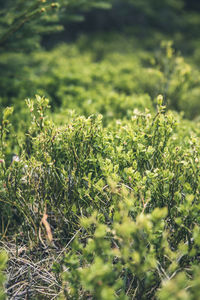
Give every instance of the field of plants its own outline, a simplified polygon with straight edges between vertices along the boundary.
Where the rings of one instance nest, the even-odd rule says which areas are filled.
[[[200,71],[199,35],[200,7],[197,1],[177,0],[117,0],[104,1],[75,0],[30,0],[0,1],[0,157],[0,300],[38,300],[42,299],[75,300],[196,300],[200,299]]]

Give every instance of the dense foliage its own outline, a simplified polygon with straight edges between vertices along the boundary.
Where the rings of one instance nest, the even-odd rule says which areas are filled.
[[[188,299],[194,299],[199,287],[198,278],[199,234],[200,227],[198,214],[199,206],[199,141],[200,131],[198,123],[194,124],[184,120],[176,114],[171,112],[165,113],[162,96],[158,97],[157,113],[133,111],[130,119],[120,120],[110,123],[106,128],[102,127],[102,117],[93,115],[88,118],[68,115],[68,125],[58,127],[48,120],[45,114],[48,103],[47,99],[37,96],[36,101],[27,100],[33,122],[21,147],[20,160],[13,161],[11,165],[1,162],[1,208],[4,231],[8,225],[11,232],[21,232],[17,243],[27,243],[34,249],[40,242],[46,247],[49,243],[61,247],[76,234],[75,242],[71,244],[71,249],[62,263],[68,268],[63,273],[63,297],[67,299],[84,299],[91,295],[99,299],[131,298],[142,299],[152,299],[156,295],[165,300],[171,292],[175,300],[182,289],[187,288]],[[7,118],[12,111],[7,109],[4,113],[2,132],[2,149],[6,148],[6,131],[8,123]],[[48,212],[51,232],[40,222]],[[55,263],[54,269],[58,276],[62,269],[60,264]],[[176,284],[177,280],[181,287],[171,291],[171,285]]]
[[[200,125],[199,110],[200,80],[198,42],[199,7],[195,1],[178,0],[140,0],[92,1],[84,0],[30,1],[18,0],[1,2],[0,43],[0,221],[0,299],[96,299],[102,300],[121,299],[195,300],[200,298],[199,260],[200,254]],[[187,46],[183,39],[188,38]]]

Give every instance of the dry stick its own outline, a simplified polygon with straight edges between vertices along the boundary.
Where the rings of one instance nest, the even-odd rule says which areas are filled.
[[[42,244],[46,247],[46,246],[41,236],[41,228],[42,224],[43,224],[46,230],[47,236],[48,239],[51,244],[53,240],[53,236],[51,230],[50,225],[47,220],[48,216],[46,212],[47,212],[47,207],[45,203],[45,207],[43,216],[40,223],[39,234],[39,238]]]
[[[127,296],[129,292],[133,283],[135,279],[135,277],[134,277],[131,282],[126,293]]]
[[[45,212],[43,216],[43,217],[41,221],[41,222],[45,227],[47,234],[47,236],[50,242],[54,241],[53,240],[53,238],[50,226],[47,220],[48,216]]]

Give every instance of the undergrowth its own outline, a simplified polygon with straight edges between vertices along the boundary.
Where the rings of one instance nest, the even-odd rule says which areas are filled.
[[[1,121],[1,157],[0,174],[1,188],[0,192],[1,230],[2,245],[10,254],[9,270],[24,268],[24,273],[17,275],[7,283],[7,291],[9,296],[16,294],[36,299],[45,299],[46,292],[46,297],[66,299],[197,299],[199,287],[199,249],[200,245],[199,232],[200,228],[199,209],[199,169],[200,159],[199,142],[200,130],[199,123],[184,120],[181,115],[167,110],[162,95],[157,97],[156,112],[134,110],[129,119],[112,121],[107,127],[103,126],[102,115],[92,115],[88,117],[78,116],[72,112],[67,115],[67,125],[58,126],[51,121],[47,113],[49,107],[48,100],[44,97],[36,96],[35,100],[27,99],[27,103],[30,113],[31,123],[28,130],[24,132],[24,139],[19,140],[18,153],[10,161],[13,142],[13,136],[9,119],[12,112],[11,107],[4,110]],[[25,282],[21,291],[15,284],[16,279],[19,283]],[[48,283],[51,287],[47,296]],[[52,275],[48,282],[48,273]]]

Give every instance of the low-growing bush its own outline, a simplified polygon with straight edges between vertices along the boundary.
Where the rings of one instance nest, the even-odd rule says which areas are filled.
[[[56,211],[60,210],[69,217],[79,215],[83,212],[94,208],[103,209],[112,204],[112,200],[108,197],[106,190],[110,178],[119,184],[126,184],[139,193],[138,199],[143,193],[143,197],[150,192],[152,200],[146,209],[151,209],[168,205],[169,216],[177,213],[174,207],[173,203],[177,201],[186,205],[187,201],[191,201],[195,204],[195,197],[198,197],[198,177],[199,147],[198,138],[184,136],[184,142],[178,131],[179,129],[171,113],[165,114],[165,107],[160,106],[155,117],[149,113],[134,112],[130,121],[120,121],[106,128],[102,127],[101,115],[92,116],[87,119],[83,117],[74,117],[67,126],[57,127],[46,118],[44,111],[48,103],[46,99],[38,96],[36,107],[32,101],[28,103],[33,119],[33,124],[30,128],[21,151],[20,160],[13,162],[10,166],[1,168],[5,186],[3,193],[5,202],[15,203],[17,207],[26,208],[27,213],[37,215],[39,219],[46,205],[50,205]],[[194,194],[192,200],[187,200],[187,194]],[[33,209],[27,209],[31,203]],[[193,205],[190,209],[195,209]],[[69,221],[70,225],[74,222]],[[33,221],[31,216],[29,220]]]
[[[30,127],[20,145],[19,158],[9,162],[9,134],[1,127],[1,184],[1,220],[4,225],[1,231],[2,237],[9,234],[17,234],[17,244],[27,244],[33,249],[41,245],[45,249],[49,247],[66,247],[67,255],[63,261],[57,258],[53,269],[63,283],[63,297],[67,299],[84,299],[89,297],[101,299],[130,298],[142,299],[165,298],[170,292],[176,295],[182,288],[187,289],[187,295],[195,295],[198,284],[193,266],[198,266],[199,248],[199,171],[200,155],[199,142],[200,132],[197,123],[183,120],[181,116],[172,112],[167,112],[161,95],[157,100],[157,113],[151,114],[147,109],[144,113],[135,109],[129,119],[113,121],[106,127],[102,127],[102,115],[93,115],[88,118],[77,116],[73,113],[67,115],[68,125],[58,127],[47,117],[48,102],[46,98],[37,96],[35,101],[28,99],[27,103],[32,120]],[[7,109],[3,114],[2,124],[8,124],[7,118],[12,109]],[[169,285],[180,281],[180,288],[172,290]],[[62,265],[67,271],[62,271]],[[71,243],[75,237],[75,243]]]
[[[170,241],[173,234],[171,230],[168,226],[168,212],[166,208],[155,208],[150,214],[138,213],[137,206],[138,202],[125,188],[121,194],[121,202],[110,213],[110,220],[109,224],[102,223],[101,218],[98,213],[94,213],[91,217],[81,219],[82,231],[73,243],[71,249],[66,255],[63,261],[64,269],[62,274],[63,286],[63,293],[60,299],[86,299],[90,297],[100,299],[144,299],[194,299],[199,296],[198,262],[199,250],[199,227],[191,231],[193,235],[193,240],[191,246],[183,239],[175,249]],[[60,266],[55,263],[54,269],[55,273],[60,271]]]

